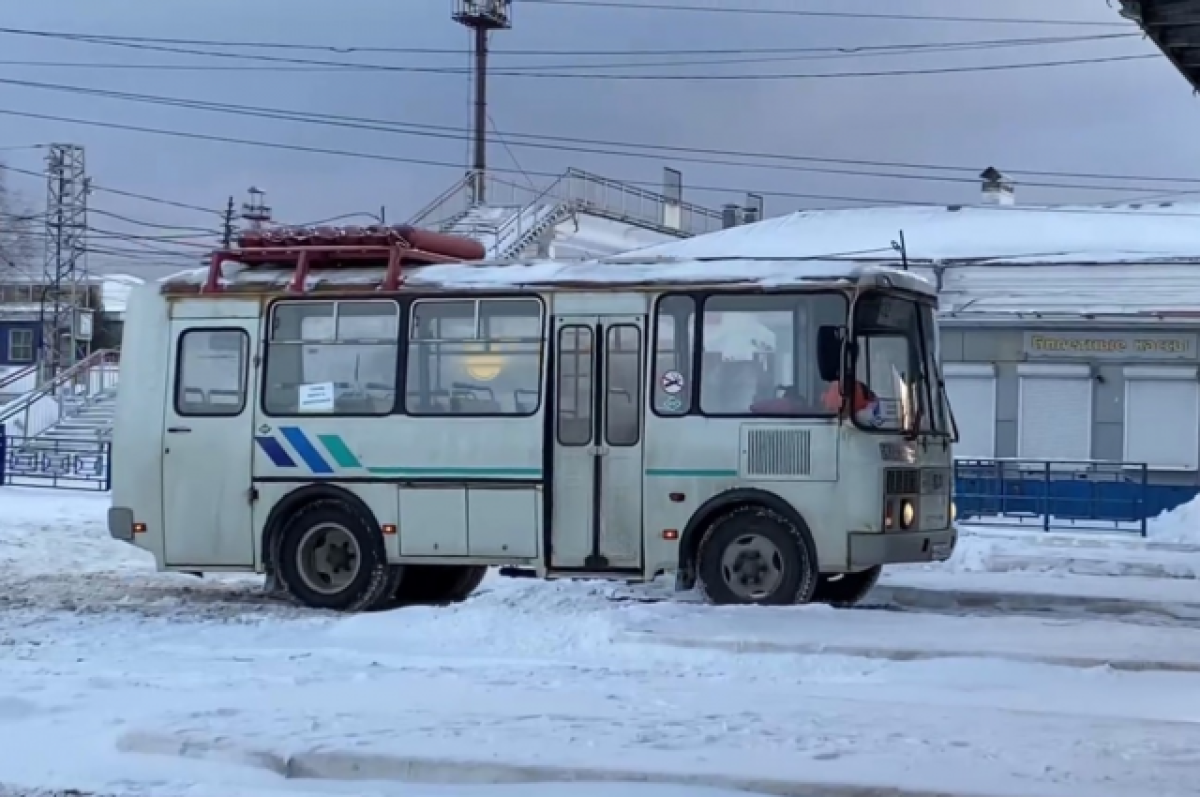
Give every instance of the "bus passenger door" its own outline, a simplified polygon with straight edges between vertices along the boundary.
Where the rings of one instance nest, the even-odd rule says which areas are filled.
[[[254,565],[250,496],[253,435],[253,357],[258,336],[258,319],[237,318],[202,319],[174,318],[171,323],[172,353],[163,439],[164,560],[168,566],[236,567]]]
[[[642,565],[642,508],[645,318],[641,316],[556,316],[555,321],[555,378],[552,482],[551,569],[640,572]]]

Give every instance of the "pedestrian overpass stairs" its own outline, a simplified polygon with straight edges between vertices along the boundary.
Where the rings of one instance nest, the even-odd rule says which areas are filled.
[[[114,417],[120,355],[114,350],[101,350],[34,388],[18,395],[7,394],[0,408],[0,428],[11,443],[9,449],[24,446],[61,446],[69,442],[94,446],[111,438]]]
[[[488,260],[509,260],[547,256],[551,241],[564,221],[589,216],[654,233],[669,240],[714,231],[723,228],[722,213],[672,199],[638,187],[590,174],[577,169],[569,169],[556,181],[544,190],[496,178],[490,174],[484,176],[486,203],[475,200],[476,175],[468,174],[416,215],[409,223],[471,238],[483,243]],[[606,251],[591,254],[612,254]]]
[[[487,260],[506,260],[538,256],[541,237],[570,215],[570,208],[563,203],[533,203],[528,205],[480,205],[471,207],[440,225],[442,232],[468,237],[478,241],[485,247]]]

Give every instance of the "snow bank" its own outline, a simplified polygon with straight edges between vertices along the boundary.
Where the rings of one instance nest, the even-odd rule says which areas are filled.
[[[1151,520],[1148,525],[1148,536],[1156,541],[1200,545],[1200,495],[1191,501],[1163,513]]]

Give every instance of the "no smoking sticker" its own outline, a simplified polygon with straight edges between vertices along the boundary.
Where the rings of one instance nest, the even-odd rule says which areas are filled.
[[[660,380],[662,391],[670,395],[676,395],[683,391],[685,382],[684,377],[679,371],[668,371],[662,375]]]

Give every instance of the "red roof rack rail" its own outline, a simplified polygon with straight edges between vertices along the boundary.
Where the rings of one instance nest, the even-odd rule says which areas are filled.
[[[309,271],[312,267],[384,265],[386,270],[376,290],[396,290],[403,281],[402,267],[405,263],[424,264],[452,263],[485,259],[485,247],[473,239],[415,228],[407,225],[394,226],[291,228],[285,227],[245,231],[239,237],[236,248],[214,251],[201,293],[216,293],[222,290],[223,268],[226,262],[235,262],[247,266],[293,267],[293,275],[288,287],[291,292],[305,293]]]

